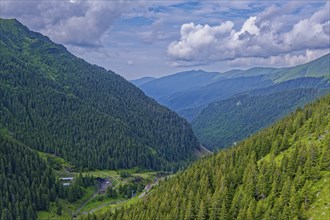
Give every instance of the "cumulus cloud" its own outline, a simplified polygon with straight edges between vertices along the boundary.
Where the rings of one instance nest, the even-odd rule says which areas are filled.
[[[330,52],[329,49],[324,49],[320,50],[307,50],[300,52],[297,54],[291,54],[289,53],[280,55],[265,57],[266,58],[260,57],[250,57],[238,58],[233,60],[227,61],[227,64],[232,67],[236,67],[257,66],[270,66],[268,67],[276,66],[280,66],[284,67],[295,66],[309,62],[314,60],[320,57],[325,54]]]
[[[219,46],[219,40],[227,35],[231,35],[232,29],[234,25],[232,21],[227,21],[218,26],[212,27],[208,25],[195,25],[194,23],[184,24],[181,26],[181,30],[180,32],[181,36],[181,40],[177,42],[173,42],[169,45],[168,49],[168,53],[173,56],[181,60],[190,61],[197,61],[203,59],[213,59],[212,57],[216,51],[213,47],[215,46]]]
[[[8,17],[15,17],[34,30],[39,31],[51,37],[54,40],[66,44],[82,46],[100,46],[102,37],[111,26],[115,20],[121,16],[126,11],[130,9],[132,1],[103,1],[81,0],[67,0],[63,1],[51,0],[46,1],[38,0],[33,1],[3,1],[1,4],[1,16]]]
[[[248,59],[260,62],[280,62],[295,64],[302,60],[307,61],[313,51],[318,51],[329,52],[330,43],[329,32],[330,27],[329,11],[330,3],[328,2],[317,11],[313,13],[311,17],[298,19],[288,16],[286,12],[281,14],[281,7],[274,5],[270,6],[258,15],[249,17],[240,28],[235,29],[233,21],[226,21],[217,26],[203,25],[191,23],[183,24],[180,31],[180,40],[170,43],[167,50],[168,55],[171,57],[175,66],[181,66],[207,64],[214,62],[239,59],[239,63]],[[293,10],[294,7],[289,7],[285,10]],[[295,55],[284,55],[288,53],[292,53]]]

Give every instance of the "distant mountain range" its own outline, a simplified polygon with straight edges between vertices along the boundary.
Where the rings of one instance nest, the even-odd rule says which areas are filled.
[[[130,81],[136,86],[139,86],[154,80],[157,78],[154,77],[145,77],[138,79]]]
[[[191,121],[194,130],[201,143],[212,149],[224,147],[242,139],[247,136],[279,119],[286,114],[329,91],[330,69],[330,53],[311,62],[298,66],[286,68],[271,68],[257,67],[246,70],[231,70],[223,73],[207,72],[201,70],[182,72],[156,79],[150,80],[143,84],[138,85],[145,93],[159,102],[177,112],[182,116]],[[243,104],[240,111],[235,110],[234,116],[232,109],[223,107],[235,100],[241,100]],[[262,115],[267,116],[267,119],[257,120],[251,120],[251,114],[257,111]],[[274,106],[281,106],[269,116],[269,111],[265,105]],[[255,107],[253,108],[242,108],[246,105]],[[278,96],[284,96],[283,100]],[[268,101],[266,103],[260,100]]]

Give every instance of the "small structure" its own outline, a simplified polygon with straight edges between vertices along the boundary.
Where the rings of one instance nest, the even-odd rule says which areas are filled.
[[[59,180],[64,181],[71,181],[75,178],[71,177],[62,177],[60,178],[59,179]]]
[[[104,194],[106,191],[108,187],[112,187],[112,184],[110,180],[108,179],[104,179],[100,178],[99,185],[99,193]]]
[[[74,178],[72,177],[60,177],[59,180],[63,182],[62,185],[65,186],[69,186],[71,184],[71,180],[72,182]]]

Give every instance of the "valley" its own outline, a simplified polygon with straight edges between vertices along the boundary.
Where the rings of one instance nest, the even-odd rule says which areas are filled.
[[[155,171],[145,171],[138,168],[119,170],[100,170],[81,172],[76,172],[73,166],[64,161],[60,158],[57,158],[52,155],[46,155],[58,161],[54,170],[55,176],[58,179],[68,177],[73,179],[70,183],[75,184],[80,175],[81,176],[93,177],[93,184],[87,187],[83,187],[83,196],[75,201],[70,203],[67,199],[59,199],[57,202],[51,203],[48,211],[43,211],[37,212],[38,219],[79,219],[84,216],[87,216],[93,213],[101,213],[109,210],[127,206],[129,204],[134,204],[146,194],[146,189],[151,190],[152,189],[147,187],[159,179],[168,174]],[[60,212],[58,207],[61,207]]]
[[[330,88],[329,66],[330,54],[327,54],[318,59],[302,65],[288,68],[268,68],[256,67],[245,70],[240,70],[236,69],[221,73],[200,71],[191,71],[178,73],[156,79],[150,79],[136,85],[148,95],[155,99],[188,120],[192,125],[194,132],[202,145],[206,146],[209,150],[217,150],[231,146],[234,142],[238,142],[258,131],[272,124],[287,114],[304,105],[329,92]]]
[[[329,197],[327,193],[329,189],[330,145],[330,121],[330,94],[285,117],[269,127],[244,140],[236,146],[222,151],[212,156],[197,161],[183,172],[160,184],[156,191],[151,194],[148,199],[128,208],[124,208],[114,212],[108,212],[94,217],[98,219],[152,219],[156,218],[167,219],[262,219],[272,218],[277,219],[323,219],[329,216]]]
[[[25,219],[69,218],[100,209],[108,204],[117,207],[136,200],[129,200],[134,194],[136,198],[148,183],[152,183],[157,172],[175,172],[185,167],[197,158],[201,151],[199,142],[193,133],[190,124],[175,113],[146,96],[137,88],[115,73],[90,64],[68,52],[66,48],[53,42],[47,37],[32,31],[14,19],[1,19],[0,24],[0,67],[0,116],[1,140],[1,156],[7,159],[1,163],[0,195],[5,195],[1,202],[1,215],[5,219],[15,219],[21,216]],[[36,158],[36,164],[31,164],[23,173],[21,166],[30,161],[22,160],[24,151],[29,152],[29,157]],[[102,190],[97,187],[107,179],[112,186]],[[12,155],[10,145],[16,146],[18,154]],[[24,185],[24,191],[20,191],[20,184]]]
[[[330,25],[329,2],[243,1],[78,1],[13,1],[3,0],[0,7],[0,220],[172,220],[330,220]]]

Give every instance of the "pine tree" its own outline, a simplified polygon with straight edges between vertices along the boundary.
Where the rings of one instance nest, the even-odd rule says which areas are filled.
[[[199,211],[198,214],[197,219],[202,220],[206,219],[206,208],[208,208],[204,206],[204,202],[202,200],[199,207]]]
[[[254,199],[252,199],[249,205],[247,210],[246,217],[245,219],[248,220],[254,220],[255,218],[254,219],[254,214],[256,207],[256,203]]]
[[[191,201],[188,201],[188,204],[186,209],[184,213],[185,213],[184,216],[184,220],[189,220],[193,219],[193,210],[192,206]]]

